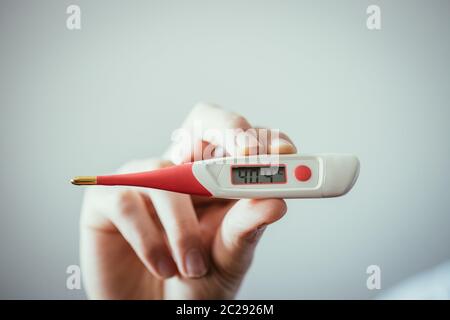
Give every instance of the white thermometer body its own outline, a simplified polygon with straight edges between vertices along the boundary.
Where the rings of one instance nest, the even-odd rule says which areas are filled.
[[[313,154],[309,155],[286,155],[264,156],[252,156],[237,158],[210,159],[193,163],[192,170],[195,177],[214,197],[225,198],[311,198],[334,197],[343,195],[349,191],[355,183],[359,173],[359,161],[356,156],[343,154]]]

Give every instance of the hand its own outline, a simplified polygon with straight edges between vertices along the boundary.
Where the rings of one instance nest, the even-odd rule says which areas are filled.
[[[151,189],[91,187],[86,192],[81,215],[81,240],[80,244],[82,271],[86,292],[90,298],[101,299],[227,299],[234,298],[251,262],[256,245],[266,226],[280,219],[286,213],[286,204],[282,199],[238,200],[211,199]],[[185,143],[176,143],[170,147],[168,154],[175,155],[169,160],[152,160],[134,161],[124,166],[119,172],[133,172],[153,169],[195,160],[195,154],[212,146],[210,156],[248,154],[253,150],[251,144],[241,143],[249,137],[256,141],[256,152],[263,150],[273,153],[295,153],[296,149],[288,137],[281,133],[276,139],[270,136],[266,142],[261,137],[261,129],[252,130],[257,134],[251,134],[251,126],[243,117],[211,105],[199,104],[192,111],[182,127],[192,133],[198,127],[203,127],[199,135],[193,135],[194,143],[187,149]],[[248,132],[238,133],[232,143],[226,143],[205,134],[210,128],[222,132],[228,129],[242,129]],[[201,152],[202,158],[210,157]]]

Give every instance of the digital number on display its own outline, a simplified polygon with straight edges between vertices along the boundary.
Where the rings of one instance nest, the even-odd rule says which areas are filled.
[[[232,184],[255,184],[286,183],[286,171],[284,166],[274,167],[276,166],[244,166],[240,167],[232,167]]]

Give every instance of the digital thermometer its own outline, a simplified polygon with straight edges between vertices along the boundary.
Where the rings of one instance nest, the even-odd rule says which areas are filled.
[[[320,154],[302,155],[292,154],[290,155],[261,155],[237,157],[217,158],[182,164],[146,172],[100,176],[76,177],[71,182],[77,185],[117,185],[146,187],[188,194],[232,199],[247,198],[311,198],[334,197],[344,195],[352,188],[359,174],[359,161],[356,156],[345,154]]]

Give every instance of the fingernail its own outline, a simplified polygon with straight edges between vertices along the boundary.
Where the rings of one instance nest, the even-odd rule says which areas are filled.
[[[272,140],[271,139],[270,149],[271,153],[293,153],[297,152],[295,147],[292,143],[285,139],[281,138],[276,138]]]
[[[261,237],[265,230],[267,226],[268,225],[263,225],[259,227],[254,231],[251,234],[248,238],[249,241],[252,242],[257,242]]]
[[[170,258],[166,256],[161,256],[163,257],[160,257],[157,265],[158,273],[164,278],[169,278],[175,275],[177,271],[175,265],[171,260]]]
[[[207,271],[206,265],[204,260],[202,254],[199,249],[193,249],[189,250],[185,258],[186,269],[187,275],[190,277],[200,277],[204,275]]]
[[[256,137],[252,134],[248,132],[244,134],[238,135],[236,139],[237,145],[237,150],[240,154],[241,155],[254,155],[258,154],[258,150],[259,144],[257,137]]]

